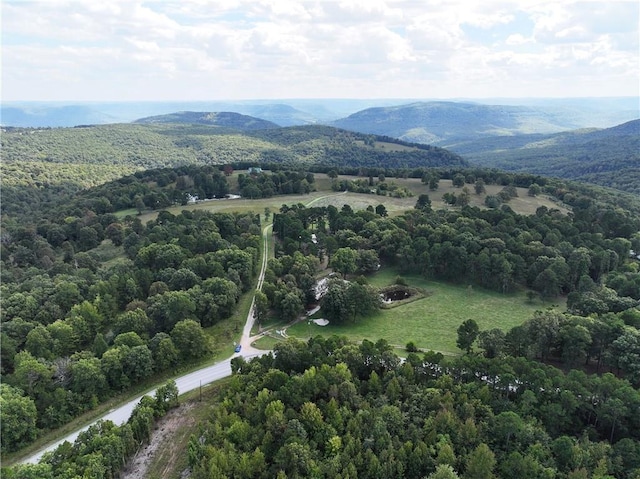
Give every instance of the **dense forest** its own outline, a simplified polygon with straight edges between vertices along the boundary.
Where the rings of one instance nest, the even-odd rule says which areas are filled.
[[[273,353],[247,362],[241,356],[232,360],[233,380],[220,392],[208,421],[191,437],[187,449],[191,477],[195,479],[216,477],[257,478],[448,478],[609,478],[634,479],[640,471],[640,417],[635,413],[640,406],[640,392],[613,375],[590,376],[576,370],[566,374],[552,367],[522,358],[503,357],[491,359],[470,355],[446,359],[439,353],[409,354],[403,362],[384,340],[355,344],[335,336],[325,339],[316,336],[306,343],[292,339],[277,345]],[[17,479],[58,479],[74,474],[85,477],[116,477],[134,449],[148,439],[154,420],[176,403],[175,390],[167,383],[153,398],[144,397],[127,423],[118,427],[109,422],[98,422],[72,444],[65,443],[38,463],[5,470],[6,477]]]
[[[176,217],[163,211],[156,220],[143,225],[134,217],[119,221],[109,214],[84,216],[62,224],[46,223],[34,228],[16,227],[5,229],[2,259],[2,383],[13,388],[16,399],[25,394],[33,408],[28,417],[20,416],[14,427],[2,427],[2,451],[16,450],[31,441],[43,430],[58,427],[104,400],[155,374],[172,370],[182,363],[195,361],[212,351],[216,341],[227,341],[231,338],[212,338],[202,330],[231,315],[240,296],[252,283],[259,255],[259,220],[251,214],[236,215],[186,211]],[[105,237],[111,245],[109,257],[101,243]],[[3,424],[14,424],[12,419],[3,409]]]
[[[234,360],[235,378],[199,438],[192,438],[189,448],[193,477],[345,477],[396,478],[447,477],[597,477],[634,477],[639,467],[638,417],[634,412],[640,404],[638,391],[609,374],[599,378],[575,372],[565,376],[556,369],[521,359],[494,360],[468,356],[445,361],[440,354],[410,354],[403,363],[384,341],[355,344],[334,337],[313,339],[306,343],[292,341],[276,346],[274,357],[268,356],[247,363],[241,359]],[[618,409],[621,403],[629,408]]]

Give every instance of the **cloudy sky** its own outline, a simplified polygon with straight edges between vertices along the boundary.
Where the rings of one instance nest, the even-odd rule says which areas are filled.
[[[639,96],[639,2],[635,0],[616,1],[514,0],[185,0],[155,1],[121,0],[30,1],[2,0],[2,100],[118,101],[133,100],[207,100],[301,98],[449,98]]]

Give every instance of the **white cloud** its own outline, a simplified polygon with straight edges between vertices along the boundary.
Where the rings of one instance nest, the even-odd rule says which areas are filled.
[[[529,37],[526,37],[521,34],[517,33],[518,34],[513,34],[508,37],[504,42],[508,45],[522,45],[533,42],[533,39]]]
[[[2,99],[154,99],[189,99],[281,97],[293,96],[376,97],[387,95],[412,97],[501,96],[512,92],[528,96],[572,91],[563,85],[580,82],[589,95],[626,95],[637,93],[638,65],[638,5],[636,1],[488,0],[479,3],[462,0],[179,0],[166,1],[114,0],[103,2],[88,0],[25,2],[6,0],[2,3]]]

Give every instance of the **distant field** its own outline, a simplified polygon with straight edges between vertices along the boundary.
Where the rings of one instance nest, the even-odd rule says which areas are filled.
[[[425,279],[419,276],[406,276],[405,278],[411,286],[422,288],[427,291],[428,297],[394,308],[380,311],[373,316],[366,318],[359,318],[355,323],[349,322],[343,325],[328,325],[324,327],[303,321],[287,329],[287,335],[303,339],[317,335],[343,335],[355,341],[386,339],[390,344],[403,347],[411,340],[421,349],[433,350],[456,355],[461,351],[456,347],[457,329],[465,319],[474,319],[479,325],[481,330],[496,328],[506,331],[532,317],[535,310],[545,309],[553,306],[562,311],[566,306],[560,299],[554,303],[542,303],[539,299],[529,304],[523,292],[506,295],[463,285],[454,285]],[[369,278],[372,285],[379,287],[393,283],[396,273],[393,269],[385,269]]]
[[[166,209],[174,214],[178,214],[183,210],[205,210],[217,212],[254,212],[261,215],[266,207],[270,208],[271,212],[277,212],[283,204],[292,204],[301,203],[306,205],[311,201],[315,200],[312,206],[327,206],[332,205],[340,208],[345,204],[349,204],[354,210],[365,209],[369,206],[375,207],[380,204],[384,204],[389,214],[398,214],[415,206],[419,194],[428,194],[434,209],[456,209],[442,201],[442,197],[446,192],[460,194],[461,189],[453,187],[450,180],[441,180],[437,191],[430,191],[419,179],[411,178],[387,178],[386,183],[395,183],[408,189],[414,193],[415,197],[403,198],[394,198],[372,194],[347,193],[339,194],[331,190],[331,180],[326,174],[314,174],[316,179],[315,184],[317,190],[307,195],[291,195],[253,200],[244,199],[207,201],[191,205],[171,207]],[[565,214],[568,210],[554,202],[546,196],[529,197],[525,188],[518,188],[518,197],[511,200],[508,204],[515,212],[527,215],[534,214],[537,208],[541,206],[558,209]],[[476,195],[473,191],[473,185],[466,185],[472,191],[470,205],[484,208],[484,200],[487,195],[495,195],[501,190],[502,186],[492,185],[486,185],[486,194]],[[144,222],[148,221],[157,217],[158,211],[143,213],[139,218]],[[342,175],[338,178],[358,179],[358,177]]]
[[[412,151],[420,149],[413,146],[402,145],[397,143],[386,142],[382,141],[375,141],[373,145],[374,148],[389,151]],[[360,140],[356,140],[355,143],[365,147],[364,141]]]

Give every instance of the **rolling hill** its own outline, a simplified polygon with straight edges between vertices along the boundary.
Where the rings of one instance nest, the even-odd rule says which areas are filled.
[[[81,102],[76,103],[56,102],[0,102],[0,124],[4,126],[23,127],[67,127],[92,124],[127,123],[143,117],[170,114],[180,111],[227,111],[260,118],[284,126],[316,124],[326,124],[373,107],[405,107],[416,102],[428,102],[451,106],[460,105],[490,106],[498,113],[505,109],[516,113],[518,109],[530,116],[527,121],[531,129],[521,132],[528,133],[551,133],[559,130],[542,130],[537,127],[546,127],[550,117],[564,130],[592,127],[605,128],[638,118],[638,98],[622,97],[605,98],[489,98],[480,100],[458,99],[447,101],[435,101],[424,98],[414,99],[354,99],[342,98],[326,99],[319,98],[303,99],[211,101]],[[398,137],[385,130],[380,134]],[[426,126],[420,123],[417,128]]]
[[[438,145],[456,152],[473,164],[511,171],[526,172],[587,182],[640,194],[640,120],[633,120],[611,128],[584,128],[584,117],[587,113],[571,115],[572,107],[541,108],[537,106],[497,105],[483,105],[471,103],[439,102],[422,102],[406,105],[366,109],[334,122],[335,126],[349,130],[390,136],[408,141]]]
[[[587,182],[615,188],[640,195],[640,120],[634,120],[612,128],[571,131],[548,135],[519,135],[511,137],[495,137],[470,141],[462,141],[450,147],[473,164],[485,167],[497,168],[509,171],[526,172]]]
[[[3,159],[3,197],[30,198],[29,202],[49,202],[67,192],[72,192],[104,183],[140,170],[159,168],[171,168],[188,165],[245,165],[278,164],[295,169],[306,168],[310,165],[341,168],[390,168],[463,167],[469,164],[460,157],[443,148],[410,144],[388,138],[379,138],[318,125],[257,130],[243,132],[223,127],[204,125],[159,123],[135,123],[49,129],[4,128],[1,140]]]
[[[19,105],[14,106],[8,105],[2,105],[0,108],[0,121],[3,126],[26,127],[33,127],[37,128],[46,127],[66,127],[87,124],[102,124],[115,122],[115,119],[107,113],[100,111],[89,105]]]
[[[564,108],[543,108],[531,106],[497,105],[457,102],[417,102],[406,105],[371,108],[355,113],[345,118],[332,122],[332,125],[349,130],[395,137],[407,141],[432,144],[445,147],[462,139],[468,140],[498,136],[509,136],[517,134],[554,133],[582,127],[584,123]]]
[[[272,128],[277,128],[280,126],[272,122],[255,117],[232,112],[202,112],[182,111],[176,113],[147,117],[136,120],[134,123],[147,124],[162,124],[181,123],[213,126],[230,128],[242,131],[258,130]]]
[[[286,100],[186,101],[118,102],[84,102],[71,104],[56,102],[4,102],[0,104],[0,124],[4,126],[23,127],[71,127],[79,125],[98,124],[127,123],[145,117],[170,114],[180,111],[227,111],[256,117],[273,122],[281,126],[288,126],[324,123],[340,118],[367,107],[397,104],[398,100],[303,99],[288,99]]]
[[[303,165],[316,164],[359,167],[363,166],[396,168],[401,167],[451,167],[468,165],[461,157],[442,148],[408,143],[390,138],[379,138],[320,125],[262,129],[244,132],[228,128],[205,125],[154,122],[150,123],[119,124],[53,129],[5,129],[2,136],[3,162],[42,162],[50,164],[87,164],[118,165],[145,169],[193,164],[262,163],[295,163]]]

